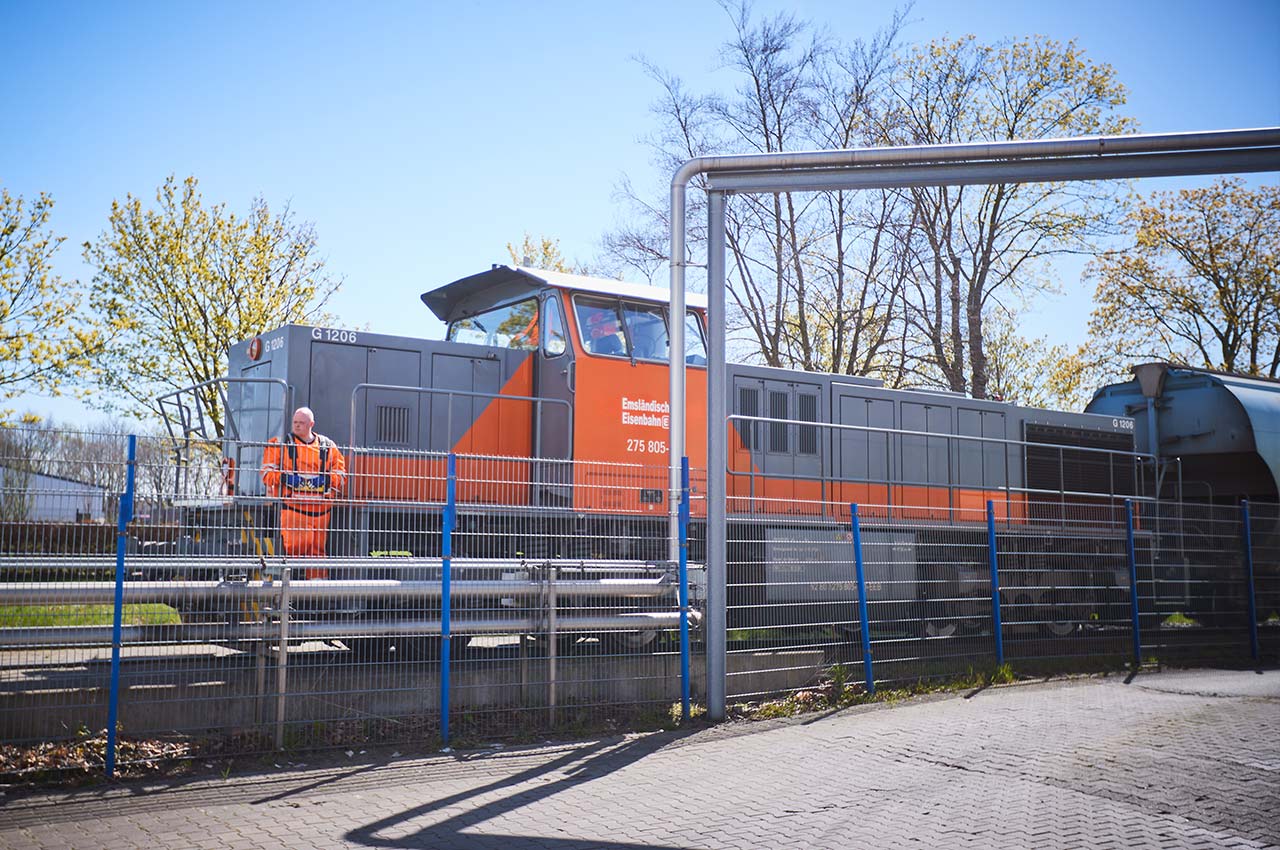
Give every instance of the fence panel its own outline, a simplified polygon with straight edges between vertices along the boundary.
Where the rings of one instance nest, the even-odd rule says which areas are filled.
[[[1021,668],[1043,666],[1055,669],[1070,669],[1072,660],[1090,659],[1090,664],[1122,664],[1132,657],[1131,591],[1123,504],[1111,499],[1030,500],[1026,517],[1008,518],[996,525],[1006,658]]]
[[[816,687],[839,665],[845,678],[858,678],[852,667],[862,664],[853,545],[846,506],[837,503],[797,502],[793,497],[751,516],[729,518],[729,696],[739,700],[756,700]],[[993,606],[987,512],[982,508],[858,505],[871,646],[876,681],[898,683],[947,678],[995,666],[998,659]],[[1003,510],[995,526],[997,572],[1000,589],[1004,658],[1022,670],[1122,665],[1131,657],[1130,589],[1123,508],[1110,500],[1093,503],[1035,502],[1015,517]]]
[[[1238,662],[1249,655],[1248,587],[1243,551],[1243,531],[1240,507],[1201,503],[1164,501],[1140,506],[1134,516],[1144,654],[1163,663],[1184,664],[1220,661]]]
[[[59,450],[45,430],[31,428],[9,428],[0,441],[0,637],[0,741],[76,740],[95,735],[106,727],[109,702],[117,514],[126,476],[126,438],[117,434],[78,434]],[[139,600],[125,606],[122,621],[129,630],[160,626],[174,619],[171,610],[160,604]]]

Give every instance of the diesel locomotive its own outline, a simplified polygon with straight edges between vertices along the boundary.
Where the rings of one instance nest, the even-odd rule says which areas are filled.
[[[690,294],[685,317],[672,317],[666,289],[520,267],[494,267],[422,294],[422,301],[447,327],[442,341],[289,324],[232,346],[227,379],[218,383],[226,405],[225,492],[219,502],[205,507],[203,549],[279,555],[260,469],[264,444],[287,430],[290,411],[305,404],[314,411],[320,429],[347,452],[347,500],[336,509],[328,554],[362,558],[379,552],[438,557],[448,454],[457,456],[455,557],[478,559],[582,558],[665,571],[669,407],[667,399],[668,326],[685,322],[688,410],[687,450],[693,470],[689,558],[700,562],[705,485],[706,304]],[[964,576],[985,569],[985,555],[957,564],[956,547],[981,550],[989,501],[1003,527],[1021,529],[1026,603],[1045,606],[1043,621],[1055,630],[1075,626],[1051,610],[1057,585],[1118,586],[1122,575],[1051,579],[1065,565],[1045,528],[1062,525],[1068,507],[1112,513],[1150,478],[1135,447],[1135,422],[1131,414],[1050,412],[935,390],[891,389],[872,379],[730,364],[726,372],[732,415],[724,430],[729,449],[730,606],[742,626],[761,625],[772,605],[821,597],[845,611],[851,590],[825,576],[848,538],[849,504],[862,504],[867,545],[880,552],[892,580],[872,585],[869,598],[925,604],[923,621],[946,635],[960,626],[946,611],[982,584]],[[179,423],[194,422],[182,391],[160,401]],[[950,531],[919,535],[890,527],[901,521],[947,525]],[[1071,546],[1098,547],[1089,534],[1075,534]]]

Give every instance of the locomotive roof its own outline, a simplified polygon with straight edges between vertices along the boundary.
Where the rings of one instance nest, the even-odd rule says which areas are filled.
[[[669,289],[608,279],[516,266],[495,265],[489,270],[463,278],[422,294],[421,299],[439,319],[446,322],[482,311],[494,305],[518,299],[546,286],[596,294],[663,303],[669,303]],[[706,296],[698,293],[686,293],[686,302],[689,307],[706,309]]]

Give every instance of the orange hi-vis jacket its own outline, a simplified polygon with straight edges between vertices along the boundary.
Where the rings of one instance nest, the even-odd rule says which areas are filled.
[[[291,433],[285,436],[284,444],[273,438],[264,449],[262,479],[270,494],[282,498],[280,516],[281,536],[286,554],[294,556],[324,556],[331,509],[330,500],[342,496],[346,481],[345,461],[341,451],[329,438],[316,433],[311,443],[304,443]],[[307,570],[307,578],[324,577],[324,570]]]

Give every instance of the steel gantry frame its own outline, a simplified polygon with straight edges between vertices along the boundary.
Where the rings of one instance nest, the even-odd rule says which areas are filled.
[[[1184,133],[898,147],[768,154],[699,157],[686,162],[673,176],[671,189],[670,305],[673,317],[685,312],[686,194],[689,182],[705,175],[708,198],[707,296],[708,300],[707,507],[706,555],[707,589],[705,616],[707,707],[712,720],[725,717],[727,655],[726,494],[727,447],[723,438],[726,419],[725,259],[724,196],[729,194],[1068,181],[1280,171],[1280,127]],[[685,451],[685,323],[673,320],[670,329],[670,529],[669,560],[678,561],[680,470]]]

